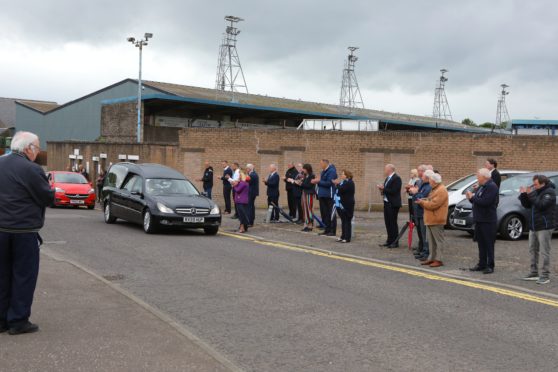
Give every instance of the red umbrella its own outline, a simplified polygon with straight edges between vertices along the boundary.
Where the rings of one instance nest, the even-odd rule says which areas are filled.
[[[413,236],[413,232],[415,225],[413,221],[412,220],[408,222],[408,228],[409,226],[408,233],[408,246],[409,250],[411,249],[412,245]]]

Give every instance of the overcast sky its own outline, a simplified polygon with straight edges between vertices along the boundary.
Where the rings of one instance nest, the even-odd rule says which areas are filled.
[[[238,48],[250,93],[331,103],[338,103],[343,65],[349,45],[360,46],[356,71],[366,108],[431,116],[435,84],[441,67],[448,69],[447,96],[455,121],[470,117],[476,122],[494,121],[500,83],[509,84],[508,108],[512,118],[558,118],[558,2],[554,0],[519,1],[501,0],[434,1],[430,0],[345,0],[341,1],[311,0],[227,0],[123,1],[108,0],[85,1],[78,0],[26,1],[0,0],[0,96],[48,100],[63,103],[128,77],[137,78],[137,49],[125,41],[127,36],[141,36],[145,31],[155,34],[144,54],[144,79],[214,88],[218,50],[225,26],[223,15],[243,16]]]

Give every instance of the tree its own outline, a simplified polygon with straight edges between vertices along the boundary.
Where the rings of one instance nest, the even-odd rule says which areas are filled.
[[[495,124],[490,122],[486,122],[482,124],[481,123],[480,127],[492,129],[493,128]]]
[[[474,121],[469,118],[466,118],[462,120],[462,124],[469,126],[474,126],[477,124]]]

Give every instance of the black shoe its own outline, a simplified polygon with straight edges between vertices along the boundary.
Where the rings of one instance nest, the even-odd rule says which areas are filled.
[[[328,233],[324,235],[330,237],[332,236],[336,236],[336,234],[332,232]]]
[[[486,271],[484,270],[487,269],[478,265],[475,266],[470,268],[469,271],[476,272]]]
[[[34,324],[30,322],[26,322],[25,324],[15,327],[10,328],[8,332],[11,335],[16,335],[28,333],[33,333],[38,331],[39,329],[38,325]]]
[[[382,243],[384,244],[379,244],[380,247],[386,247],[390,245],[389,243]]]
[[[490,274],[494,273],[494,269],[492,268],[486,268],[483,270],[483,274]]]
[[[396,242],[396,244],[391,244],[386,247],[390,249],[399,248],[399,246]]]
[[[330,233],[324,230],[323,232],[318,233],[318,235],[322,236],[323,235],[324,236],[329,234]]]

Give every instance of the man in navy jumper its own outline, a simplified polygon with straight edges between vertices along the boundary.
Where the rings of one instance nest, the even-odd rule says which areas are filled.
[[[468,191],[465,196],[472,202],[473,210],[473,218],[475,225],[475,236],[478,244],[479,254],[479,259],[478,264],[470,269],[472,271],[481,271],[485,274],[490,274],[494,272],[495,263],[494,260],[494,251],[497,229],[497,215],[496,211],[499,199],[499,188],[492,179],[490,170],[483,168],[477,172],[477,178],[479,186],[475,193]]]
[[[39,139],[36,135],[28,132],[17,132],[13,138],[11,144],[12,154],[0,157],[0,168],[2,175],[0,179],[0,332],[8,331],[12,335],[36,332],[39,326],[30,322],[31,308],[39,270],[39,247],[42,241],[38,231],[43,227],[46,207],[54,202],[54,193],[42,168],[34,162],[40,151]]]
[[[312,180],[312,183],[318,185],[318,197],[320,208],[320,212],[325,229],[320,235],[332,236],[336,236],[336,216],[333,215],[334,200],[335,190],[335,186],[332,181],[338,178],[335,166],[326,159],[322,159],[320,163],[322,170],[319,179]]]

